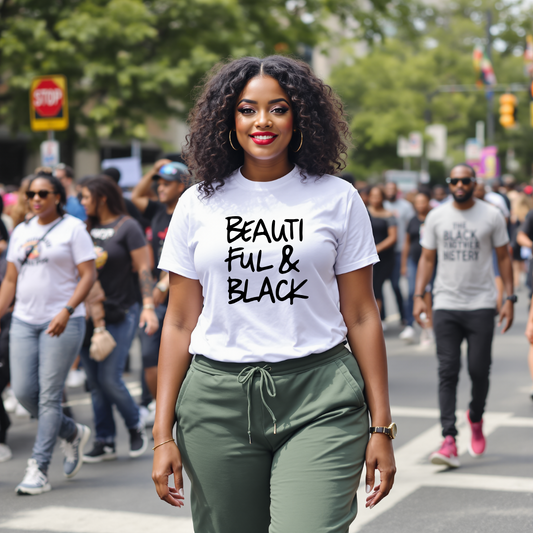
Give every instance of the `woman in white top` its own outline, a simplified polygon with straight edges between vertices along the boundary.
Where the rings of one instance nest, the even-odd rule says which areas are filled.
[[[395,467],[391,439],[396,435],[389,408],[386,355],[381,323],[372,288],[372,264],[378,261],[367,212],[355,189],[332,174],[341,168],[348,131],[339,99],[301,62],[276,55],[263,59],[243,58],[216,69],[193,110],[186,160],[199,185],[188,190],[179,201],[168,231],[159,267],[170,272],[170,301],[163,329],[158,374],[158,407],[153,432],[155,443],[153,477],[159,497],[174,506],[183,506],[182,461],[191,480],[191,503],[196,533],[347,532],[357,512],[356,491],[366,457],[367,506],[375,506],[392,489]],[[177,418],[177,447],[172,440],[172,428]],[[374,487],[374,469],[380,470],[381,482]],[[175,488],[168,488],[169,475],[174,477]],[[369,441],[368,410],[373,424]],[[348,340],[353,354],[343,345]]]
[[[57,437],[61,439],[65,456],[63,465],[65,477],[72,478],[82,466],[83,448],[90,436],[89,427],[74,422],[63,414],[61,406],[62,392],[69,369],[80,350],[85,331],[85,310],[83,302],[96,278],[95,257],[92,242],[83,222],[65,213],[63,207],[66,201],[65,191],[58,179],[43,171],[31,180],[26,195],[34,216],[14,229],[8,248],[6,275],[0,288],[0,317],[4,315],[16,296],[10,331],[10,351],[11,383],[17,399],[38,421],[37,437],[24,479],[16,488],[18,494],[38,494],[51,490],[46,473]]]

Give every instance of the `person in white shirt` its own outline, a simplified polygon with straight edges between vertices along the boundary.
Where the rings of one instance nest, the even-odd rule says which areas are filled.
[[[199,533],[267,533],[317,531],[346,532],[357,511],[356,492],[366,456],[367,507],[374,507],[392,488],[395,468],[391,439],[396,431],[389,409],[386,356],[381,323],[372,288],[372,265],[378,260],[368,214],[355,188],[331,174],[340,169],[348,130],[339,100],[305,63],[278,55],[261,59],[244,57],[215,70],[191,114],[191,131],[184,158],[199,183],[182,194],[172,218],[158,268],[170,272],[169,304],[162,334],[158,373],[158,404],[153,432],[155,449],[152,477],[159,497],[174,506],[183,507],[182,463],[191,479],[191,503],[195,531]],[[374,487],[375,468],[380,471],[381,483]],[[171,435],[177,418],[177,447]],[[168,488],[168,475],[173,475],[175,488]],[[369,435],[367,403],[372,422]],[[353,354],[343,345],[348,340]]]
[[[90,429],[65,416],[61,407],[62,392],[69,369],[79,352],[85,333],[85,308],[83,303],[96,278],[95,257],[92,242],[83,222],[65,213],[66,193],[60,181],[51,174],[40,172],[30,182],[26,195],[34,216],[16,227],[11,237],[7,257],[7,271],[0,290],[0,318],[5,314],[16,296],[10,331],[10,350],[11,384],[18,400],[38,421],[37,437],[24,479],[15,489],[18,494],[38,494],[51,490],[47,472],[57,438],[61,439],[65,456],[63,467],[65,477],[72,478],[82,466],[83,449],[90,436]]]

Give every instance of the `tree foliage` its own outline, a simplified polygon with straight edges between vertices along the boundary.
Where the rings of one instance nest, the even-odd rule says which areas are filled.
[[[329,35],[324,21],[334,15],[341,21],[349,21],[357,36],[371,41],[379,39],[385,22],[394,19],[407,26],[411,12],[406,0],[358,2],[351,0],[270,0],[266,2],[250,0],[0,0],[0,122],[14,131],[29,131],[28,92],[33,76],[48,74],[65,74],[68,80],[71,128],[64,136],[72,138],[79,134],[85,141],[95,141],[100,138],[142,139],[146,137],[145,120],[147,116],[164,119],[171,115],[185,114],[190,106],[194,87],[214,64],[225,58],[276,53],[301,54],[304,46],[312,47]]]
[[[415,24],[420,30],[415,38],[399,33],[376,47],[367,56],[359,57],[348,54],[332,75],[332,83],[345,102],[351,118],[351,126],[355,147],[351,155],[349,168],[360,176],[376,175],[388,168],[401,168],[402,163],[396,155],[397,137],[413,131],[424,131],[428,111],[432,122],[445,124],[448,129],[448,153],[456,163],[464,159],[464,143],[467,137],[475,137],[475,121],[486,119],[487,100],[483,91],[467,93],[436,93],[438,86],[460,84],[473,85],[476,80],[472,59],[474,44],[485,44],[486,12],[491,9],[493,16],[492,34],[494,41],[492,56],[498,83],[527,83],[523,70],[522,52],[526,33],[532,33],[531,18],[532,12],[523,11],[518,2],[514,3],[489,0],[459,0],[422,9]],[[533,137],[529,123],[529,101],[526,93],[518,93],[520,103],[518,112],[519,128],[505,131],[498,124],[498,94],[493,98],[496,127],[496,142],[503,153],[507,147],[514,147],[522,164],[521,175],[529,174],[532,160],[531,149],[527,149]]]

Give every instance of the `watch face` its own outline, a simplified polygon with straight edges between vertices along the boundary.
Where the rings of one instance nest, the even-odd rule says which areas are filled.
[[[396,438],[397,434],[397,425],[393,422],[389,427],[391,431],[391,435],[393,439]]]

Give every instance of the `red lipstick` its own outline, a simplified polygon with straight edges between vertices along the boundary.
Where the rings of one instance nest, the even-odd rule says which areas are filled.
[[[250,135],[251,139],[252,137],[253,142],[259,145],[268,145],[272,143],[277,137],[277,135],[267,132],[263,133],[255,133]]]

